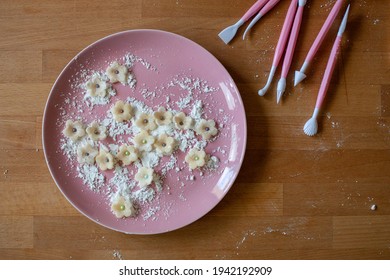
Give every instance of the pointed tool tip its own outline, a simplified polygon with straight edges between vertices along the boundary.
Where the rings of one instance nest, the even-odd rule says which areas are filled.
[[[296,86],[302,81],[306,78],[306,76],[303,72],[297,71],[295,71],[294,86]]]
[[[348,17],[350,7],[350,3],[347,8],[341,23],[339,28],[338,35],[338,36],[342,36],[343,32],[344,33],[347,23]]]
[[[262,16],[258,17],[260,16],[258,14],[250,23],[245,30],[243,36],[243,40],[245,39],[246,35],[249,31],[260,18]]]
[[[246,35],[248,32],[250,28],[248,27],[244,32],[242,39],[245,40]]]
[[[279,90],[277,92],[277,104],[279,104],[282,96],[283,95],[283,91]]]
[[[351,4],[348,4],[346,11],[346,14],[348,14],[350,9]]]

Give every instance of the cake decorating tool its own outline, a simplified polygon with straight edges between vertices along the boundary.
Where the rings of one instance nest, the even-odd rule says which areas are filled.
[[[232,40],[236,33],[239,27],[241,26],[251,17],[263,7],[269,0],[258,0],[257,2],[253,4],[251,8],[244,14],[242,18],[233,25],[230,26],[226,28],[221,32],[217,35],[225,42],[223,43],[227,44]]]
[[[306,78],[306,74],[305,73],[310,63],[318,50],[329,30],[331,26],[339,12],[343,3],[344,3],[344,0],[337,0],[337,1],[328,16],[321,29],[309,51],[301,68],[299,71],[295,71],[294,86],[295,86],[300,83],[300,82]]]
[[[302,19],[303,11],[304,7],[306,4],[307,0],[299,0],[298,9],[295,16],[287,48],[286,53],[284,59],[281,77],[278,83],[277,88],[277,103],[279,103],[282,96],[285,91],[286,85],[286,80],[288,72],[290,68],[292,59],[294,52],[298,36]]]
[[[243,35],[243,40],[244,40],[247,33],[254,25],[257,21],[261,18],[277,4],[280,0],[270,0],[260,11],[256,16],[250,23],[246,29]]]
[[[268,89],[271,83],[277,67],[279,63],[285,49],[286,45],[292,25],[295,13],[297,6],[298,0],[292,0],[289,8],[287,12],[286,18],[284,22],[280,36],[276,47],[272,65],[270,73],[266,84],[265,87],[259,90],[258,93],[260,96],[264,96],[264,95]]]
[[[317,118],[321,107],[327,92],[330,82],[334,68],[336,64],[338,50],[341,42],[341,39],[346,27],[347,21],[350,5],[348,6],[339,29],[337,36],[333,45],[332,49],[320,87],[314,111],[312,116],[305,124],[303,129],[305,134],[309,136],[312,136],[316,134],[318,129]]]

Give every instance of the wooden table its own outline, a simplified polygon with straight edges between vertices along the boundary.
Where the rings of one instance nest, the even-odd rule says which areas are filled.
[[[313,138],[303,135],[302,127],[312,112],[319,86],[339,22],[339,16],[309,70],[309,78],[293,89],[293,70],[289,73],[287,91],[280,106],[276,104],[276,77],[266,97],[260,97],[255,93],[265,83],[289,1],[282,1],[255,26],[245,42],[240,39],[244,28],[239,30],[237,38],[227,46],[217,36],[220,30],[238,20],[255,0],[236,1],[230,0],[199,1],[183,0],[103,1],[71,1],[61,0],[27,1],[2,0],[0,6],[0,194],[0,259],[182,259],[390,259],[390,44],[389,33],[390,1],[360,0],[353,1],[341,52],[320,120],[320,133]],[[161,29],[182,35],[202,45],[219,59],[232,75],[241,93],[246,108],[248,129],[247,151],[242,170],[233,186],[222,202],[203,218],[185,228],[161,235],[135,236],[114,232],[94,223],[75,210],[60,193],[49,173],[42,150],[41,127],[44,106],[53,82],[67,62],[83,48],[102,37],[119,31],[141,28]],[[316,35],[335,1],[309,0],[291,69],[299,68]],[[373,204],[377,205],[377,211],[369,210]]]

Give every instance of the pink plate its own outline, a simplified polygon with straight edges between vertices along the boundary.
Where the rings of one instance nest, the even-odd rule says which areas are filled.
[[[47,101],[43,122],[43,146],[48,167],[58,187],[71,204],[83,214],[99,224],[117,231],[134,234],[155,234],[171,231],[187,225],[197,220],[218,204],[230,188],[238,174],[244,158],[247,134],[245,111],[238,89],[228,72],[214,56],[197,44],[179,35],[157,30],[132,30],[111,35],[100,40],[87,47],[71,60],[61,73],[54,84]],[[113,175],[113,171],[103,171],[107,184],[106,189],[95,193],[77,177],[77,160],[73,158],[69,159],[62,149],[63,139],[62,131],[66,120],[81,117],[84,121],[102,120],[112,105],[119,99],[134,98],[143,102],[154,110],[163,105],[178,110],[178,102],[187,96],[188,92],[180,88],[180,80],[194,82],[195,88],[193,91],[194,99],[202,101],[204,109],[203,118],[215,120],[219,131],[215,141],[209,142],[205,148],[206,153],[216,156],[221,162],[216,170],[197,170],[190,172],[184,162],[185,152],[178,152],[176,168],[169,171],[163,182],[163,189],[157,193],[153,201],[142,204],[136,218],[117,219],[112,213],[107,196],[108,183]],[[117,94],[111,98],[108,104],[97,105],[92,109],[85,104],[84,92],[77,84],[85,84],[88,71],[104,71],[113,60],[124,61],[124,56],[129,53],[133,54],[134,64],[131,70],[137,80],[135,88],[114,84]],[[183,111],[190,115],[191,107],[184,106]],[[112,138],[106,142],[107,145],[113,142]],[[121,140],[127,141],[128,137]]]

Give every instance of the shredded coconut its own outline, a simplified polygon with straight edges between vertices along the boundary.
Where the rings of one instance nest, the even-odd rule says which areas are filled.
[[[133,106],[135,115],[135,118],[138,118],[140,114],[144,113],[148,114],[152,114],[153,113],[153,109],[146,105],[145,104],[145,103],[132,97],[128,97],[127,100],[127,102],[131,104]]]
[[[157,68],[153,66],[147,61],[146,60],[135,55],[131,53],[128,53],[124,56],[125,64],[128,68],[132,68],[136,62],[141,63],[146,69],[150,70],[157,71]]]
[[[135,134],[134,127],[136,126],[131,126],[131,123],[127,122],[116,122],[112,117],[110,117],[103,119],[102,124],[107,127],[108,127],[108,133],[110,137],[111,137],[115,140],[117,140],[117,137],[121,135],[131,135]]]
[[[158,206],[151,208],[143,215],[143,220],[145,221],[149,219],[155,215],[161,208]]]
[[[81,179],[84,185],[94,192],[99,192],[104,188],[108,200],[112,203],[119,195],[135,204],[136,211],[142,213],[143,220],[156,219],[155,213],[162,211],[166,219],[171,211],[172,203],[161,209],[162,205],[152,207],[148,205],[164,190],[169,194],[171,189],[164,180],[171,178],[169,172],[175,172],[175,176],[183,189],[186,185],[180,180],[185,179],[191,182],[204,179],[204,171],[214,171],[218,169],[220,162],[218,158],[214,156],[209,157],[198,178],[192,172],[186,176],[180,176],[181,171],[188,169],[179,167],[177,153],[182,152],[187,153],[191,148],[205,149],[208,143],[214,141],[222,132],[209,141],[204,140],[195,133],[194,128],[208,113],[212,114],[212,109],[216,103],[212,101],[204,104],[200,98],[201,95],[210,94],[218,90],[199,78],[176,75],[166,84],[152,89],[148,88],[145,83],[140,84],[132,68],[138,63],[147,69],[153,71],[159,71],[147,61],[133,54],[129,53],[120,59],[129,70],[126,86],[130,87],[134,94],[124,100],[132,105],[134,116],[128,122],[116,122],[112,116],[111,109],[107,106],[118,92],[109,84],[109,80],[103,70],[93,71],[82,66],[80,70],[69,80],[70,86],[74,92],[61,93],[64,98],[64,107],[58,107],[60,117],[55,121],[60,128],[68,119],[79,120],[85,124],[90,123],[91,118],[97,121],[107,129],[107,136],[116,142],[95,142],[87,140],[76,142],[64,138],[60,138],[60,149],[62,153],[68,160],[67,164],[76,169],[76,176]],[[159,106],[163,106],[174,115],[183,111],[196,121],[192,129],[183,130],[176,129],[173,123],[160,126],[149,132],[155,139],[164,133],[175,139],[176,151],[168,157],[163,157],[155,151],[138,153],[139,159],[131,166],[125,167],[116,164],[115,169],[110,171],[113,176],[109,179],[101,173],[96,165],[77,164],[77,150],[80,144],[87,142],[95,147],[100,145],[100,149],[110,152],[113,156],[117,156],[120,144],[128,144],[133,142],[133,137],[142,131],[134,123],[142,113],[151,115]],[[106,97],[91,97],[86,92],[86,82],[95,75],[108,83],[107,93]],[[134,178],[137,168],[148,167],[154,169],[153,180],[148,187],[140,187]],[[224,114],[224,109],[219,109],[219,120],[216,120],[221,128],[232,119]],[[165,93],[165,104],[154,104],[153,108],[144,103],[161,96]],[[96,116],[94,110],[96,105],[105,106],[108,110],[105,116]],[[225,155],[226,151],[219,147],[213,150]],[[180,93],[169,93],[170,88],[174,88]],[[184,194],[179,194],[179,198],[185,202]]]
[[[152,152],[143,152],[140,159],[141,159],[142,165],[143,166],[151,168],[153,168],[157,166],[159,164],[160,158],[156,152],[154,151],[150,151]]]
[[[171,123],[167,125],[158,126],[157,129],[153,130],[150,134],[155,137],[156,137],[162,134],[166,134],[170,136],[174,135],[175,128],[173,123]]]
[[[188,94],[186,97],[182,98],[178,101],[176,103],[179,109],[182,110],[188,107],[188,106],[193,99],[192,94]]]
[[[118,194],[118,193],[123,196],[128,196],[131,192],[132,189],[136,186],[136,182],[129,177],[129,173],[127,169],[119,166],[114,170],[114,176],[110,179],[109,183],[113,186],[115,186],[117,189],[116,193]],[[112,195],[111,199],[114,197]]]
[[[76,169],[78,173],[77,177],[81,179],[82,179],[84,185],[87,185],[92,191],[96,192],[100,191],[103,186],[104,188],[105,178],[99,171],[98,168],[94,165],[85,164],[80,166],[79,167],[78,165]]]
[[[77,154],[77,151],[78,145],[75,144],[72,140],[63,138],[61,139],[60,140],[60,148],[63,152],[63,153],[67,158],[69,160],[73,159]]]
[[[131,193],[131,197],[135,200],[142,204],[149,202],[151,202],[155,197],[156,193],[154,189],[149,187],[145,187],[147,188],[142,188],[135,191]]]
[[[177,164],[177,158],[173,155],[171,155],[170,160],[164,164],[162,169],[161,172],[162,176],[166,176],[167,172],[173,169],[174,169]],[[177,168],[176,166],[177,170],[179,170],[178,166]]]
[[[196,100],[192,108],[190,115],[196,122],[198,122],[202,119],[203,111],[203,105],[201,100]]]

